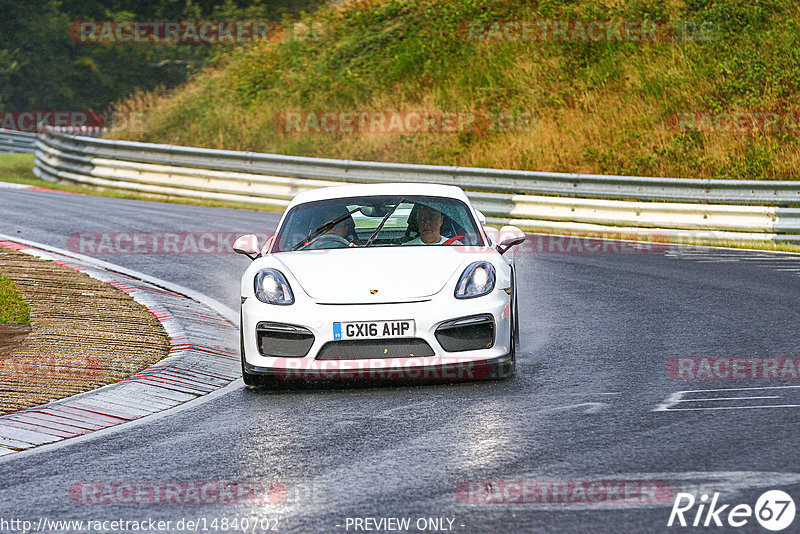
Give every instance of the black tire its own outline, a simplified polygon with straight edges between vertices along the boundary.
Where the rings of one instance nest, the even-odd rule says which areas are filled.
[[[516,348],[519,343],[518,311],[515,274],[512,270],[512,304],[511,308],[512,318],[511,323],[509,359],[506,363],[492,365],[490,377],[496,380],[507,380],[514,377],[516,369]]]
[[[247,387],[252,389],[260,386],[261,382],[257,376],[247,372],[245,366],[245,359],[244,338],[242,318],[242,315],[240,311],[240,351],[242,374],[243,381]]]
[[[513,281],[512,302],[513,300],[512,312],[513,320],[511,321],[511,327],[512,329],[510,339],[511,348],[510,349],[510,360],[508,364],[508,369],[503,379],[510,379],[515,375],[516,367],[516,349],[519,344],[519,319],[516,287],[515,272],[513,276],[514,283]]]
[[[515,353],[516,349],[519,345],[519,323],[518,300],[517,295],[515,274],[514,273],[513,306],[513,315],[514,319],[513,324],[513,334],[512,338],[513,342],[512,355],[512,361],[516,362],[515,361]]]
[[[515,375],[516,365],[516,349],[519,344],[519,324],[518,301],[517,294],[516,273],[515,269],[512,269],[512,303],[513,301],[512,312],[513,316],[511,338],[510,363],[510,369],[507,378],[511,378]]]
[[[256,376],[247,372],[244,367],[244,362],[242,365],[242,373],[243,381],[246,386],[251,389],[259,388],[262,385],[260,379]]]

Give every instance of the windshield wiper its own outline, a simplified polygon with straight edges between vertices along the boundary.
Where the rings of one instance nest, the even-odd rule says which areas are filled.
[[[298,243],[291,247],[291,251],[295,251],[310,244],[315,239],[352,215],[352,214],[361,209],[360,206],[336,218],[321,225],[314,230]]]
[[[364,245],[365,248],[370,246],[384,225],[399,206],[406,200],[402,197],[392,209],[391,211],[386,214],[376,229],[369,237]]]

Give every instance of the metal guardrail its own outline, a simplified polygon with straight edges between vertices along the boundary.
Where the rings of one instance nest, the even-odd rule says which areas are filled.
[[[122,141],[94,138],[71,137],[60,134],[48,134],[46,138],[49,145],[62,150],[87,156],[175,166],[348,182],[426,182],[461,186],[466,189],[511,193],[609,199],[703,203],[724,203],[773,206],[800,205],[800,182],[790,181],[724,180],[706,180],[555,173],[425,165],[416,165],[301,157]]]
[[[0,129],[0,153],[31,153],[35,151],[36,134],[32,133],[4,129]]]
[[[775,240],[800,242],[800,209],[781,205],[800,205],[800,182],[701,180],[567,174],[368,162],[299,157],[111,140],[49,132],[40,134],[36,144],[35,172],[44,179],[70,181],[155,195],[213,199],[260,204],[282,209],[301,190],[347,183],[394,182],[419,182],[457,185],[466,190],[476,207],[485,213],[491,223],[504,224],[510,222],[528,230],[576,233],[639,234],[656,233],[667,238],[704,242],[728,239],[751,241]]]

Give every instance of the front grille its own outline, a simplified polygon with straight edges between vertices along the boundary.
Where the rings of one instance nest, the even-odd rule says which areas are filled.
[[[494,320],[491,314],[476,315],[448,321],[439,326],[435,333],[435,337],[445,351],[450,352],[458,352],[482,349],[492,347],[494,343]]]
[[[321,348],[315,359],[319,360],[347,360],[389,358],[432,357],[436,354],[425,340],[417,338],[397,338],[399,339],[367,340],[349,340],[328,342]]]
[[[257,345],[261,356],[280,357],[302,357],[307,355],[314,342],[314,336],[312,332],[302,327],[280,323],[264,322],[259,322],[256,327]]]

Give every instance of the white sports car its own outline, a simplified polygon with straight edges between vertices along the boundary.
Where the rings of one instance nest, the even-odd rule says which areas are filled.
[[[474,208],[460,187],[406,183],[337,186],[302,192],[288,205],[275,233],[262,248],[253,234],[238,238],[233,249],[255,260],[243,274],[241,286],[241,353],[243,380],[249,386],[284,384],[291,380],[336,379],[354,380],[449,381],[512,377],[515,367],[515,349],[518,342],[518,320],[514,266],[503,252],[525,240],[524,232],[510,225],[499,230],[482,226],[486,218]]]

